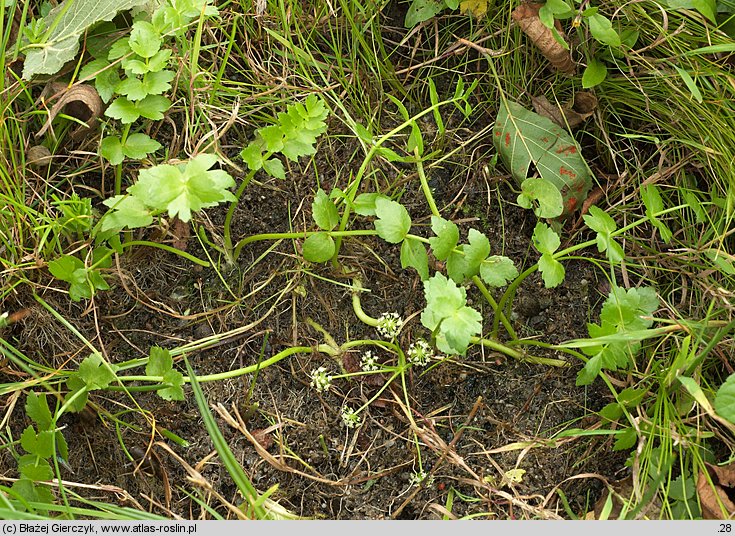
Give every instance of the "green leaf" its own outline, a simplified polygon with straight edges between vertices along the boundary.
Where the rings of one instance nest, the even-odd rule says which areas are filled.
[[[420,23],[429,20],[443,10],[444,6],[444,2],[437,0],[413,0],[413,1],[406,14],[404,24],[405,28],[411,28]]]
[[[160,120],[164,118],[163,113],[169,109],[171,105],[171,101],[165,97],[158,95],[150,95],[136,103],[135,107],[140,116],[153,120]]]
[[[495,287],[500,287],[505,285],[510,281],[514,279],[518,276],[518,271],[511,259],[503,256],[489,256],[483,260],[480,266],[480,275],[482,279],[488,286]]]
[[[126,97],[129,101],[138,101],[146,97],[148,94],[144,87],[142,80],[134,77],[130,77],[122,80],[115,88],[115,92]]]
[[[141,115],[136,105],[125,97],[117,97],[105,111],[105,115],[114,119],[118,119],[124,124],[129,124],[135,122]]]
[[[38,430],[50,430],[53,420],[45,394],[39,394],[33,391],[28,393],[25,406],[26,413],[38,426]]]
[[[134,23],[129,39],[129,45],[132,51],[144,58],[149,58],[153,56],[160,50],[162,43],[162,37],[150,22],[139,20]]]
[[[501,104],[493,132],[494,144],[503,161],[517,182],[521,184],[526,180],[531,164],[535,166],[541,177],[555,186],[560,191],[563,202],[563,217],[578,209],[586,198],[591,186],[591,179],[586,165],[573,138],[563,129],[548,119],[526,109],[514,102]]]
[[[79,259],[74,256],[66,255],[48,263],[48,267],[51,274],[56,278],[71,283],[75,281],[74,274],[78,269],[84,269],[84,263]]]
[[[387,199],[388,198],[377,193],[364,193],[357,196],[354,201],[354,211],[358,214],[364,216],[375,216],[375,203],[378,198],[382,197]]]
[[[714,408],[718,415],[727,420],[735,424],[735,374],[731,374],[717,391],[714,402]]]
[[[87,29],[101,21],[111,21],[117,13],[144,4],[146,0],[65,0],[49,12],[44,19],[46,28],[50,29],[45,41],[32,48],[27,48],[22,76],[26,81],[39,74],[53,75],[58,72],[64,64],[75,57],[79,48],[79,38]]]
[[[673,235],[669,228],[655,214],[662,212],[664,209],[664,204],[658,188],[654,184],[651,184],[640,187],[640,194],[646,208],[646,214],[652,223],[658,230],[665,243],[670,243]]]
[[[119,195],[104,201],[103,204],[109,207],[111,210],[107,212],[102,220],[101,231],[104,232],[110,230],[120,231],[126,227],[131,229],[142,227],[146,227],[154,221],[151,212],[139,198],[129,195]]]
[[[547,225],[542,222],[538,222],[535,227],[532,237],[533,244],[540,253],[552,255],[559,247],[561,243],[558,235]]]
[[[538,264],[546,288],[553,288],[562,283],[565,277],[565,270],[563,265],[549,254],[543,254],[539,260]]]
[[[53,477],[53,471],[47,460],[39,457],[34,454],[28,454],[20,457],[18,461],[18,468],[21,476],[26,478],[34,482],[42,482],[51,480]]]
[[[49,430],[42,430],[37,435],[32,425],[28,426],[23,432],[20,439],[21,445],[28,453],[33,454],[42,458],[49,458],[53,456],[54,444],[54,432]]]
[[[294,103],[288,106],[286,112],[278,113],[277,124],[259,129],[256,133],[265,145],[266,150],[270,152],[280,152],[295,163],[300,157],[310,155],[316,152],[315,144],[318,137],[327,130],[325,120],[329,113],[323,101],[313,94],[308,96],[304,103]]]
[[[78,371],[75,375],[84,382],[88,390],[92,390],[103,389],[109,386],[110,383],[115,380],[115,369],[114,365],[110,365],[105,363],[101,355],[97,353],[93,353],[83,360],[79,367]]]
[[[467,266],[466,278],[472,277],[479,273],[481,264],[487,257],[491,250],[488,238],[482,233],[474,229],[470,229],[468,233],[468,244],[464,246],[463,250]]]
[[[335,204],[320,187],[312,204],[312,215],[315,222],[320,229],[327,231],[333,230],[339,223],[339,213]]]
[[[379,236],[390,243],[400,243],[407,235],[411,227],[411,219],[406,209],[400,203],[384,198],[376,198],[376,216],[379,218],[374,222],[375,228]]]
[[[161,376],[164,384],[169,387],[158,390],[158,395],[165,400],[184,400],[182,385],[183,385],[183,376],[180,372],[173,370],[173,360],[168,350],[155,346],[150,349],[149,360],[146,369],[146,375],[151,376]]]
[[[432,230],[436,236],[428,239],[434,255],[438,260],[443,261],[447,259],[452,251],[456,246],[459,239],[459,230],[456,224],[438,216],[431,216],[431,226]]]
[[[171,82],[176,75],[173,71],[165,70],[157,72],[153,72],[145,74],[142,81],[142,85],[144,92],[148,95],[159,95],[167,91],[171,88]]]
[[[436,273],[432,278],[424,281],[424,289],[427,305],[421,315],[421,321],[423,325],[434,332],[438,329],[440,337],[436,337],[442,351],[464,355],[473,337],[482,331],[482,316],[476,311],[470,307],[466,306],[466,292],[464,288],[458,287],[452,280],[448,279],[440,273]]]
[[[332,258],[336,250],[336,245],[332,237],[326,233],[320,233],[308,236],[304,242],[302,250],[304,257],[307,261],[319,263],[326,262]]]
[[[256,171],[262,168],[263,164],[263,155],[260,147],[256,142],[252,142],[240,152],[240,156],[248,166],[251,171]]]
[[[717,4],[716,0],[692,0],[693,7],[699,11],[703,15],[712,23],[716,23],[716,18]]]
[[[590,32],[595,39],[601,43],[614,47],[619,47],[621,44],[621,40],[619,35],[612,26],[612,22],[607,18],[599,13],[595,13],[587,18],[589,26]]]
[[[283,164],[279,159],[275,158],[271,158],[263,162],[263,168],[267,173],[273,177],[278,179],[285,180],[286,178],[285,170]]]
[[[700,105],[703,101],[703,97],[700,91],[695,82],[691,77],[688,72],[676,66],[674,67],[682,79],[689,90],[692,96]]]
[[[606,212],[595,206],[590,206],[588,214],[583,216],[584,221],[591,229],[597,232],[596,239],[599,252],[605,251],[609,260],[614,263],[620,262],[624,257],[624,252],[621,246],[616,242],[612,236],[617,227],[614,220]]]
[[[201,154],[178,166],[164,164],[140,171],[137,183],[128,188],[128,192],[139,199],[148,207],[159,210],[167,210],[170,218],[176,216],[184,222],[189,222],[192,213],[208,207],[215,206],[221,202],[235,201],[234,195],[228,190],[235,185],[234,179],[224,170],[210,169],[218,160],[217,155]]]
[[[161,144],[151,138],[147,134],[141,133],[135,133],[127,137],[122,150],[127,157],[138,160],[144,158],[149,154],[154,152],[162,148]]]
[[[107,59],[111,61],[121,58],[127,55],[132,52],[129,45],[129,37],[124,37],[117,40],[113,43],[108,52]]]
[[[517,196],[517,201],[520,206],[527,209],[533,208],[535,215],[541,218],[554,218],[561,215],[563,211],[563,202],[561,192],[555,185],[543,178],[528,178],[521,184],[521,193]]]
[[[406,237],[401,246],[400,258],[402,268],[412,267],[416,269],[423,281],[427,280],[429,276],[428,261],[428,256],[424,245],[417,239],[410,237]]]
[[[99,154],[104,158],[109,161],[111,165],[117,165],[122,163],[124,159],[123,147],[120,138],[116,136],[109,136],[102,139],[100,143]]]
[[[594,58],[590,58],[588,64],[583,73],[582,78],[582,86],[587,89],[594,87],[602,83],[607,78],[607,68],[605,63]]]

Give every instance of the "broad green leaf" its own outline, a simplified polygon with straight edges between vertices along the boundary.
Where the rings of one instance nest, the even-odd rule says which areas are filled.
[[[471,277],[479,273],[481,264],[487,257],[490,253],[491,248],[488,238],[482,233],[474,229],[470,229],[468,233],[468,242],[463,249],[467,266],[466,277]]]
[[[141,133],[135,133],[128,136],[122,149],[125,155],[130,158],[138,160],[144,158],[149,154],[161,149],[161,144],[151,138],[147,134]]]
[[[263,162],[263,169],[270,175],[275,178],[282,180],[286,180],[286,175],[285,170],[283,164],[279,159],[275,158],[271,158]]]
[[[38,430],[47,430],[51,428],[53,419],[48,404],[47,399],[45,394],[39,394],[33,391],[28,393],[25,406],[26,413],[38,426]]]
[[[251,171],[258,171],[263,165],[263,156],[261,148],[257,143],[252,142],[240,152],[240,156],[246,163]]]
[[[488,285],[492,287],[500,287],[505,285],[510,281],[514,279],[518,276],[518,271],[511,259],[503,256],[489,256],[483,260],[480,266],[480,275],[483,281]]]
[[[466,293],[465,289],[456,285],[452,280],[447,278],[440,273],[436,273],[432,278],[424,281],[424,292],[427,304],[421,315],[421,321],[423,325],[434,332],[438,330],[437,343],[441,350],[449,353],[464,355],[473,337],[480,333],[482,329],[482,316],[476,311],[470,307],[466,306]]]
[[[286,112],[279,113],[277,117],[277,124],[258,129],[257,134],[265,145],[265,149],[270,152],[280,152],[293,162],[297,161],[300,157],[315,154],[316,150],[315,144],[318,137],[327,130],[325,120],[329,113],[323,101],[312,93],[303,103],[294,103],[288,106]]]
[[[538,264],[546,288],[554,288],[563,282],[565,275],[565,270],[563,265],[548,254],[543,254],[539,260]]]
[[[533,244],[538,251],[543,254],[553,254],[559,247],[561,243],[559,236],[547,225],[542,222],[538,222],[535,227],[532,237]]]
[[[215,206],[221,202],[234,201],[236,197],[228,190],[235,185],[234,179],[224,170],[210,169],[219,159],[216,155],[200,154],[183,164],[176,166],[165,164],[140,171],[137,183],[128,188],[128,192],[139,199],[150,208],[167,211],[170,217],[178,216],[183,222],[189,222],[192,212],[197,212],[204,208]]]
[[[125,157],[122,144],[120,138],[117,136],[107,136],[100,141],[99,155],[109,161],[111,165],[117,165],[122,163]]]
[[[624,257],[624,252],[621,246],[614,239],[611,234],[615,231],[617,227],[614,220],[606,212],[595,206],[591,206],[588,213],[582,217],[586,224],[593,230],[597,232],[596,239],[599,252],[606,252],[609,261],[616,263],[621,261]]]
[[[432,230],[436,236],[428,239],[434,255],[438,260],[443,261],[448,258],[453,248],[455,248],[459,239],[459,230],[456,224],[438,216],[431,216],[431,226]]]
[[[527,209],[533,208],[535,215],[541,218],[554,218],[561,215],[563,211],[563,202],[561,192],[555,185],[543,178],[528,178],[521,184],[521,193],[517,196],[517,201],[520,206]]]
[[[74,282],[74,273],[79,269],[84,269],[84,262],[74,256],[66,255],[48,263],[49,270],[53,276],[67,282]]]
[[[703,15],[712,23],[716,23],[717,4],[716,0],[692,0],[692,6],[696,9]],[[731,8],[734,6],[730,5],[729,7]]]
[[[64,64],[75,57],[79,48],[79,38],[87,29],[101,21],[111,21],[118,12],[129,10],[146,2],[146,0],[65,0],[49,12],[44,19],[46,26],[50,31],[46,40],[33,48],[29,48],[26,53],[22,77],[27,80],[38,74],[52,75],[58,72]]]
[[[117,97],[105,111],[105,115],[114,119],[118,119],[124,124],[129,124],[135,122],[141,115],[135,104],[125,97]]]
[[[148,93],[145,89],[142,80],[135,77],[130,77],[122,80],[115,88],[115,92],[126,97],[129,101],[139,101],[146,97]]]
[[[146,375],[151,376],[161,376],[164,384],[168,385],[168,387],[156,391],[160,397],[166,400],[183,400],[183,375],[179,372],[173,369],[173,360],[168,350],[155,346],[151,348],[148,363],[146,367]]]
[[[160,50],[162,42],[162,37],[149,21],[139,20],[134,23],[129,39],[129,45],[132,51],[144,58],[149,58],[153,56]]]
[[[594,87],[602,83],[607,78],[607,67],[603,62],[595,58],[591,58],[588,63],[588,64],[583,73],[582,78],[582,86],[587,89]]]
[[[307,261],[319,263],[326,262],[332,258],[336,250],[336,245],[332,237],[326,233],[319,233],[307,237],[303,245],[302,249],[304,257]]]
[[[428,261],[428,256],[424,244],[412,237],[406,237],[401,246],[400,258],[402,268],[412,267],[416,269],[423,281],[427,280],[429,276]]]
[[[103,204],[111,209],[104,216],[102,220],[101,230],[102,232],[110,230],[120,231],[126,227],[130,229],[144,227],[146,227],[153,222],[153,216],[143,201],[136,197],[131,195],[119,195],[104,201]]]
[[[115,380],[114,365],[105,364],[101,355],[97,353],[93,353],[83,360],[76,375],[83,381],[89,390],[105,389],[110,383]]]
[[[717,414],[735,424],[735,374],[731,374],[720,387],[717,392],[715,397],[714,404],[715,410]]]
[[[526,180],[531,164],[535,166],[541,177],[557,187],[561,194],[564,206],[562,216],[568,215],[581,206],[591,187],[591,179],[586,165],[573,138],[563,129],[548,119],[526,109],[514,102],[507,102],[507,106],[502,102],[493,131],[493,139],[495,146],[503,161],[517,182],[521,184]]]
[[[590,32],[595,39],[601,43],[614,47],[619,47],[621,44],[621,40],[619,35],[612,26],[612,22],[606,17],[598,13],[595,13],[587,18],[589,26]]]
[[[142,80],[142,85],[143,89],[147,95],[160,95],[167,91],[171,88],[171,82],[175,76],[175,72],[168,70],[161,70],[163,71],[153,72],[145,74]]]
[[[390,243],[400,243],[408,233],[411,227],[411,219],[406,209],[400,203],[384,198],[376,198],[376,216],[379,218],[374,222],[375,228],[379,236]]]
[[[312,215],[315,222],[320,229],[327,231],[333,230],[339,223],[339,213],[335,204],[320,187],[312,204]]]
[[[404,24],[406,28],[411,28],[420,23],[429,20],[443,10],[445,4],[440,0],[414,0],[406,13]]]
[[[136,109],[140,116],[153,120],[159,120],[163,119],[163,113],[169,109],[171,105],[171,101],[165,97],[158,95],[149,95],[142,100],[136,103]]]
[[[26,478],[34,482],[42,482],[51,480],[53,477],[53,471],[47,460],[39,457],[34,454],[27,454],[20,457],[18,461],[18,468],[21,475]]]
[[[377,199],[381,197],[386,197],[376,193],[364,193],[357,196],[354,201],[354,209],[357,214],[364,216],[375,216],[375,204]]]
[[[28,453],[33,454],[42,458],[49,458],[53,455],[54,443],[54,432],[49,430],[42,430],[37,434],[32,426],[28,426],[23,432],[21,436],[21,445]]]

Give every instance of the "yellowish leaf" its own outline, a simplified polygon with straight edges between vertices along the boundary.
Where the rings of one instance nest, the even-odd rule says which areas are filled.
[[[488,10],[488,0],[462,0],[460,4],[460,11],[463,13],[471,13],[475,18],[479,19],[483,18],[486,14]]]

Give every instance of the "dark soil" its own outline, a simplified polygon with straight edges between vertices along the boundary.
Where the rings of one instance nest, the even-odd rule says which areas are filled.
[[[449,360],[424,373],[414,368],[406,379],[411,411],[418,429],[423,470],[430,473],[443,455],[440,440],[448,444],[462,431],[451,452],[415,497],[403,505],[416,489],[410,479],[419,469],[415,436],[399,401],[403,400],[399,381],[387,389],[365,412],[364,425],[356,431],[344,428],[339,415],[344,404],[359,408],[385,382],[340,380],[322,396],[308,386],[310,370],[322,365],[339,374],[335,360],[322,354],[296,355],[260,371],[251,400],[246,399],[252,376],[203,384],[211,406],[219,403],[245,413],[253,402],[259,407],[246,424],[252,432],[279,425],[261,440],[281,463],[314,479],[269,465],[240,433],[219,421],[234,453],[260,491],[279,484],[274,499],[301,516],[346,519],[377,518],[434,518],[439,515],[432,505],[444,505],[452,488],[468,500],[456,500],[452,512],[458,516],[488,512],[500,517],[525,515],[509,499],[561,515],[554,488],[559,485],[575,510],[581,511],[593,504],[601,487],[597,479],[566,480],[578,474],[598,473],[615,479],[625,458],[610,455],[610,443],[602,439],[579,439],[551,445],[542,441],[609,402],[601,387],[575,388],[573,379],[581,364],[570,358],[569,367],[559,368],[523,363],[472,347],[466,358]],[[245,248],[237,267],[221,274],[233,295],[212,269],[201,269],[157,249],[140,249],[122,258],[111,274],[112,290],[96,295],[94,310],[71,304],[62,293],[46,291],[43,297],[115,362],[144,356],[152,345],[174,347],[268,317],[245,336],[188,357],[198,374],[218,373],[256,363],[268,330],[267,357],[292,345],[314,345],[324,341],[303,321],[313,318],[340,342],[377,336],[354,316],[349,290],[328,281],[350,282],[327,266],[305,266],[287,241],[260,259],[270,242]],[[73,473],[61,469],[69,481],[117,486],[146,509],[188,517],[200,510],[182,490],[190,489],[183,466],[157,446],[148,475],[135,470],[119,445],[111,412],[130,425],[118,431],[128,450],[142,457],[150,440],[151,427],[139,413],[120,413],[132,403],[126,396],[109,394],[90,397],[97,412],[63,417]],[[537,274],[525,280],[514,303],[513,324],[521,336],[556,343],[586,335],[586,323],[593,319],[602,299],[591,263],[569,262],[564,285],[546,291]],[[494,247],[523,267],[536,261],[529,247],[533,215],[506,202],[501,215],[494,200],[514,198],[503,182],[488,187],[478,178],[453,177],[450,169],[433,177],[438,201],[467,230],[471,225],[486,233]],[[358,267],[369,293],[361,301],[370,315],[393,311],[410,320],[400,336],[404,347],[424,333],[417,316],[424,304],[421,282],[413,270],[401,270],[397,247],[371,237],[345,241],[344,263]],[[290,213],[297,229],[309,218],[312,179],[304,174],[299,182],[251,185],[237,213],[237,235],[288,230]],[[68,359],[78,362],[87,354],[44,309],[28,298],[18,297],[18,307],[31,307],[32,314],[14,326],[10,341],[33,359],[57,366]],[[188,449],[168,443],[192,467],[204,460],[213,449],[188,388],[185,402],[166,402],[151,393],[137,393],[136,402],[159,425],[188,440]],[[200,471],[224,498],[238,502],[234,483],[215,456]],[[418,223],[428,215],[413,180],[402,200]],[[489,328],[493,316],[478,294],[469,289],[470,303],[482,310]],[[11,421],[14,435],[27,425],[21,404],[17,404]],[[504,471],[525,469],[522,481],[511,486],[502,480]],[[14,467],[10,453],[3,453],[3,466]],[[101,499],[115,501],[117,497],[95,491]],[[189,239],[190,252],[198,254],[196,240]],[[222,215],[209,211],[215,226]],[[281,290],[290,286],[296,289],[279,298]],[[466,420],[474,405],[478,408],[471,422]],[[166,481],[173,496],[166,505]],[[222,506],[210,499],[212,505],[226,515]]]
[[[324,395],[309,387],[310,371],[323,365],[338,375],[340,364],[323,354],[295,355],[261,370],[248,400],[253,375],[202,384],[210,405],[239,411],[279,466],[271,465],[242,434],[219,419],[218,423],[237,459],[260,491],[279,485],[272,498],[299,516],[341,519],[438,518],[451,493],[455,517],[484,513],[498,518],[568,516],[559,502],[559,488],[577,514],[591,509],[603,486],[591,473],[617,480],[624,471],[625,454],[612,454],[611,441],[604,436],[545,441],[566,427],[585,427],[584,419],[610,401],[604,386],[575,387],[575,377],[582,364],[572,357],[529,346],[531,354],[567,360],[569,367],[551,367],[513,360],[479,348],[471,348],[466,357],[449,359],[428,370],[412,369],[406,379],[412,426],[399,379],[364,411],[364,424],[356,430],[345,429],[339,414],[344,404],[357,409],[383,387],[387,376],[378,381],[340,380]],[[217,273],[157,249],[139,248],[119,258],[108,276],[113,289],[98,294],[92,304],[71,304],[58,281],[38,293],[115,363],[146,356],[152,345],[172,348],[264,319],[244,335],[187,356],[199,376],[254,365],[265,347],[265,358],[292,346],[316,346],[324,337],[305,323],[310,317],[338,341],[378,338],[376,332],[355,318],[348,287],[350,280],[327,265],[308,265],[298,253],[302,241],[259,242],[245,248],[236,266]],[[184,402],[166,402],[153,393],[136,393],[135,402],[121,393],[97,392],[90,397],[90,411],[64,416],[61,422],[69,447],[69,469],[61,468],[64,480],[93,486],[70,489],[84,496],[184,518],[210,517],[189,492],[225,516],[232,516],[215,496],[191,484],[181,463],[157,445],[147,457],[153,422],[189,441],[186,449],[154,433],[206,479],[222,498],[240,504],[237,488],[215,454],[188,385]],[[515,206],[515,195],[501,177],[484,177],[481,162],[464,161],[428,171],[443,215],[460,223],[464,237],[471,226],[487,234],[496,253],[510,256],[521,270],[537,261],[530,239],[536,220],[532,214]],[[236,212],[236,237],[269,232],[311,229],[311,200],[318,180],[325,190],[345,184],[357,147],[332,143],[319,149],[315,166],[291,169],[289,181],[250,184]],[[512,323],[520,336],[554,344],[586,336],[586,322],[594,321],[606,291],[591,262],[566,262],[566,280],[557,289],[544,289],[538,273],[525,280],[513,305]],[[342,263],[359,271],[368,293],[361,299],[368,315],[393,312],[410,319],[399,338],[403,347],[426,334],[417,315],[425,305],[421,282],[415,271],[401,269],[398,248],[374,237],[345,240]],[[24,293],[7,298],[2,310],[30,309],[30,314],[2,335],[37,363],[74,368],[89,351],[30,296]],[[429,213],[413,169],[384,168],[382,177],[403,177],[401,202],[408,208],[415,223],[428,225]],[[210,209],[199,223],[212,235],[221,233],[224,209]],[[469,303],[483,312],[486,333],[492,326],[492,311],[475,289],[468,288]],[[29,424],[20,398],[15,405],[10,423],[14,438]],[[7,450],[0,452],[3,476],[16,477],[14,459]],[[526,470],[520,483],[508,483],[503,474],[514,469]],[[186,246],[191,254],[206,258],[193,234]],[[421,469],[433,475],[418,488],[411,477]],[[0,381],[16,381],[14,368],[0,368]],[[121,448],[120,439],[136,460],[145,462],[138,471]],[[366,219],[358,218],[353,228],[370,227]],[[347,354],[343,365],[360,358]],[[242,132],[231,135],[233,140],[248,137]]]

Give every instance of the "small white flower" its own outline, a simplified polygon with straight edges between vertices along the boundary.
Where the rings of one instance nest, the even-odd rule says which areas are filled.
[[[341,413],[341,417],[345,426],[349,428],[355,428],[361,424],[361,417],[355,411],[355,410],[347,406],[344,406]]]
[[[378,320],[377,330],[381,336],[388,340],[392,340],[396,338],[403,326],[403,319],[398,314],[393,312],[394,313],[382,313]]]
[[[311,379],[310,386],[314,388],[319,392],[323,392],[328,391],[331,386],[332,380],[332,376],[328,375],[326,367],[320,367],[311,371],[311,376],[310,374]]]
[[[434,355],[433,349],[431,347],[425,340],[420,339],[410,345],[407,354],[408,361],[416,366],[426,366],[431,360]]]
[[[372,372],[376,371],[380,369],[380,365],[378,362],[378,356],[373,355],[372,351],[369,350],[362,354],[361,361],[361,367],[364,372]]]
[[[428,472],[421,470],[423,471],[415,472],[411,475],[410,482],[411,486],[417,486],[426,480],[428,476]],[[431,486],[433,482],[433,476],[427,482],[427,486]]]

